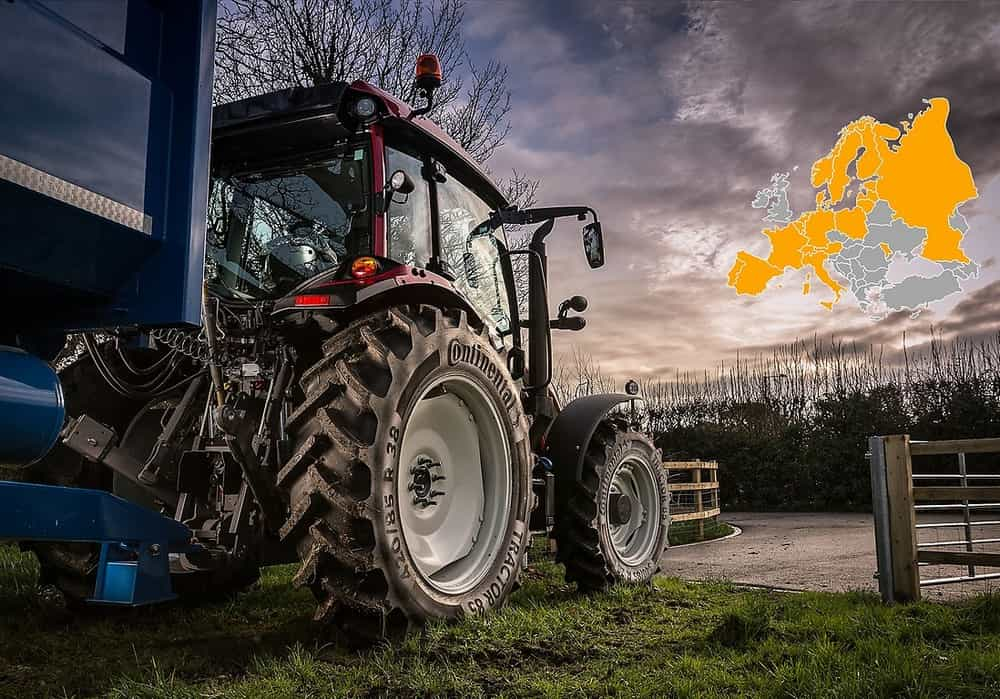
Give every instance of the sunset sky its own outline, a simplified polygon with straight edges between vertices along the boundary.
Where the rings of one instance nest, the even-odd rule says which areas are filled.
[[[663,377],[675,369],[709,368],[741,351],[752,353],[795,338],[827,337],[899,345],[905,330],[910,346],[926,338],[932,326],[944,335],[996,333],[1000,308],[1000,272],[997,265],[1000,201],[1000,4],[790,3],[677,5],[655,2],[470,0],[464,30],[473,60],[499,59],[509,66],[513,99],[511,135],[488,165],[500,177],[514,168],[541,179],[540,204],[587,203],[598,209],[604,222],[608,261],[604,270],[588,270],[575,224],[564,223],[550,239],[552,303],[576,292],[589,296],[588,327],[580,333],[556,333],[557,352],[579,346],[615,376]],[[840,127],[865,114],[893,124],[926,106],[921,99],[941,96],[951,99],[949,129],[960,157],[971,166],[981,196],[962,208],[970,227],[964,251],[982,266],[981,276],[935,311],[896,314],[878,323],[866,319],[848,295],[831,312],[820,307],[821,295],[802,296],[803,272],[787,273],[783,285],[756,297],[738,296],[725,282],[737,250],[766,253],[761,212],[748,205],[774,172],[792,170],[790,200],[796,213],[815,205],[808,179],[811,163],[834,145]]]

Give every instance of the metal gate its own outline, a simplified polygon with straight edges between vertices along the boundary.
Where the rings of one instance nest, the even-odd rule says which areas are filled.
[[[980,535],[984,531],[1000,526],[1000,469],[969,469],[968,454],[1000,453],[1000,439],[978,439],[925,442],[911,441],[908,434],[870,438],[870,456],[879,590],[884,602],[919,601],[922,587],[1000,578],[1000,547],[995,546],[993,551],[983,550],[984,546],[1000,544],[1000,537]],[[921,470],[914,474],[913,457],[950,456],[950,466],[933,471]],[[965,574],[922,578],[920,570],[938,566],[961,566]],[[920,535],[932,532],[938,535],[938,540],[920,542]],[[983,573],[982,568],[994,569]],[[948,533],[941,541],[942,532]]]

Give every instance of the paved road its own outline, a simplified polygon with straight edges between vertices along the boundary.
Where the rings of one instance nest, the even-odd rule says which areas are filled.
[[[871,514],[813,513],[724,513],[724,519],[740,527],[744,533],[728,539],[669,549],[663,561],[663,574],[693,580],[722,579],[744,584],[800,590],[836,591],[853,590],[879,591],[873,575],[877,568],[874,546],[873,522]],[[999,581],[991,580],[922,588],[923,597],[930,600],[963,597],[973,594],[1000,589]],[[922,569],[922,578],[947,577],[965,575],[967,569],[957,566],[933,566]],[[953,529],[924,529],[920,535],[920,542],[949,540],[958,536]],[[976,527],[974,539],[1000,537],[1000,527]],[[919,521],[927,522],[953,520],[957,515],[925,515]],[[978,548],[1000,552],[1000,543]]]
[[[725,513],[724,519],[744,530],[740,536],[709,543],[669,549],[663,562],[663,574],[688,579],[724,579],[740,583],[802,590],[806,589],[828,591],[858,589],[878,591],[872,574],[876,571],[872,518],[869,514]]]

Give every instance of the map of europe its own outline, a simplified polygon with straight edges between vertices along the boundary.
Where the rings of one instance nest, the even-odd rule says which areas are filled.
[[[946,98],[925,99],[926,108],[894,127],[865,115],[842,128],[834,148],[813,163],[809,178],[815,191],[815,209],[795,215],[788,202],[789,173],[774,173],[769,186],[758,191],[750,206],[768,211],[763,220],[771,225],[760,232],[769,240],[770,250],[764,258],[741,249],[728,275],[728,284],[740,294],[759,295],[790,270],[806,270],[803,294],[822,293],[821,305],[829,310],[849,292],[864,313],[876,321],[895,311],[910,310],[914,315],[933,303],[962,290],[962,282],[979,276],[979,267],[961,248],[969,226],[960,211],[961,205],[979,197],[970,167],[957,154],[947,127],[950,105]]]

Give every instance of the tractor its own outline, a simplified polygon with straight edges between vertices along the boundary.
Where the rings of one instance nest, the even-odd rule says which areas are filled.
[[[381,637],[432,619],[454,619],[496,610],[516,587],[533,533],[550,537],[568,579],[584,592],[651,580],[667,545],[669,492],[657,449],[614,410],[635,396],[614,394],[579,398],[560,408],[552,391],[551,331],[580,331],[587,300],[574,295],[549,317],[546,241],[558,220],[578,221],[589,266],[604,265],[603,231],[595,210],[584,205],[517,209],[459,145],[426,117],[442,77],[437,59],[428,53],[417,61],[415,88],[424,105],[416,109],[364,81],[285,89],[214,108],[201,328],[130,326],[82,337],[87,350],[60,373],[69,420],[56,447],[27,471],[32,482],[105,490],[182,523],[192,534],[189,548],[169,554],[170,583],[177,594],[198,599],[232,593],[255,583],[262,565],[298,562],[294,583],[311,589],[317,601],[316,619],[360,637]],[[94,588],[100,549],[89,542],[28,542],[40,561],[42,583],[57,587],[69,601],[85,600]],[[508,249],[505,226],[536,226],[525,249]],[[524,256],[528,286],[520,297],[513,259]]]

